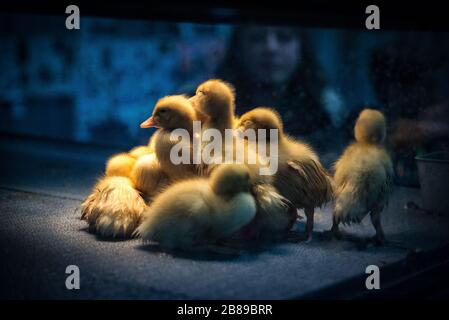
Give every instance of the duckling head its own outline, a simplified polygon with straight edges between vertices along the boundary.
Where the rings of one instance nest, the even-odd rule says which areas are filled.
[[[239,164],[222,164],[213,171],[209,179],[210,186],[216,194],[226,197],[231,197],[239,193],[244,192],[249,192],[251,187],[250,180],[250,174],[248,169],[245,165]]]
[[[191,103],[187,97],[182,95],[175,95],[162,98],[158,100],[154,108],[152,116],[140,124],[140,128],[156,127],[170,130],[178,128],[191,129],[194,121],[196,117],[195,114],[196,113]]]
[[[205,82],[199,85],[194,96],[190,99],[195,109],[213,119],[217,119],[225,115],[233,115],[235,110],[235,92],[234,87],[230,84],[221,80],[213,79]]]
[[[369,143],[381,143],[385,140],[386,134],[386,121],[384,115],[380,111],[372,109],[364,109],[359,115],[354,128],[354,133],[356,141],[360,142]]]
[[[268,130],[273,129],[278,129],[279,138],[283,133],[283,124],[280,115],[274,110],[269,108],[263,107],[259,107],[249,111],[241,116],[238,123],[237,128],[243,131],[247,129],[253,129],[255,130],[260,129],[264,129]],[[267,133],[267,139],[269,136]]]

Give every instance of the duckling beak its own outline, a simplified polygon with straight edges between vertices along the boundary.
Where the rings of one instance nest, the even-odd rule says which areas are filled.
[[[147,128],[154,127],[159,128],[156,123],[153,117],[151,117],[149,118],[140,124],[140,128]]]

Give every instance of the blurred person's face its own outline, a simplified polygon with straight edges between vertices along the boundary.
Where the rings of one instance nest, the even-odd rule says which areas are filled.
[[[280,85],[287,81],[294,71],[299,63],[301,58],[300,53],[301,43],[296,33],[291,28],[277,27],[249,27],[242,30],[241,39],[241,44],[242,52],[237,54],[242,54],[243,64],[247,73],[256,80],[272,85]]]

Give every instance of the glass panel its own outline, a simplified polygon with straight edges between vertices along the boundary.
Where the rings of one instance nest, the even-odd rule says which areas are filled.
[[[409,185],[417,185],[415,156],[434,151],[448,151],[449,38],[447,33],[404,32],[333,29],[306,29],[257,25],[227,25],[142,21],[83,17],[80,30],[65,30],[65,17],[1,14],[0,19],[0,69],[0,131],[8,133],[114,146],[126,148],[147,142],[152,131],[139,129],[139,124],[150,115],[155,102],[162,96],[180,93],[193,94],[197,85],[208,78],[219,77],[235,85],[237,96],[237,114],[262,105],[276,108],[282,116],[287,132],[311,143],[328,167],[334,162],[351,140],[355,118],[363,107],[383,109],[389,124],[388,144],[393,153],[398,182]]]

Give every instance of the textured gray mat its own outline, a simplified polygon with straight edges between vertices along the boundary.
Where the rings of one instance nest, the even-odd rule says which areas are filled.
[[[404,258],[407,253],[404,249],[371,247],[360,251],[354,243],[345,241],[337,242],[328,242],[320,239],[318,232],[330,224],[327,214],[320,215],[314,240],[310,243],[292,244],[280,244],[254,251],[246,252],[239,257],[230,259],[216,256],[190,256],[155,252],[142,245],[138,240],[124,241],[101,241],[85,230],[85,223],[79,220],[75,211],[80,202],[51,196],[0,190],[0,229],[2,270],[1,274],[2,284],[1,295],[5,297],[56,298],[96,298],[213,299],[217,298],[232,299],[280,299],[297,297],[333,285],[362,273],[368,264],[386,265]],[[446,219],[422,215],[408,216],[394,203],[386,220],[386,233],[391,239],[400,240],[423,249],[433,248],[446,242],[448,234]],[[79,265],[81,276],[81,289],[76,291],[65,290],[65,267],[71,264]],[[370,226],[366,223],[356,230],[358,234],[373,234]]]

